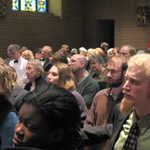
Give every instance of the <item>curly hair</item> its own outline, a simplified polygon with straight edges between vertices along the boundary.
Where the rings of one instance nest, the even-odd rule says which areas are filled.
[[[63,88],[59,87],[58,86],[53,84],[49,84],[46,88],[40,91],[36,91],[36,90],[27,94],[23,99],[24,103],[33,105],[41,114],[47,123],[50,130],[61,128],[64,130],[64,137],[63,137],[61,142],[56,144],[58,145],[57,146],[61,145],[65,149],[70,150],[75,148],[79,143],[79,141],[80,137],[78,132],[80,128],[80,110],[77,102],[74,96],[68,91]]]

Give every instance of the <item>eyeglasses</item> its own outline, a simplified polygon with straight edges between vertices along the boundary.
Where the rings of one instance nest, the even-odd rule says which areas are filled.
[[[118,70],[110,69],[106,68],[107,73],[110,72],[112,74],[120,73],[122,71]]]

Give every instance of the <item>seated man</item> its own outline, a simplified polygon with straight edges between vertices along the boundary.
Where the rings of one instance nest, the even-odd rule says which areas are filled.
[[[19,114],[19,121],[16,126],[13,142],[16,146],[23,146],[40,148],[46,150],[51,150],[49,149],[56,150],[63,149],[68,150],[72,150],[76,149],[81,140],[78,132],[80,128],[80,110],[76,100],[74,96],[69,92],[64,89],[52,84],[51,84],[47,86],[47,88],[40,91],[36,90],[27,94],[24,98],[24,103],[21,108]]]

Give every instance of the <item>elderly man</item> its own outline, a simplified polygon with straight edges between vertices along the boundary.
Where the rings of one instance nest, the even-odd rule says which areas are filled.
[[[149,92],[150,86],[150,55],[148,54],[138,54],[132,57],[131,57],[128,63],[128,67],[127,71],[125,75],[125,83],[123,87],[124,97],[129,101],[133,101],[134,105],[134,109],[126,119],[122,121],[120,128],[119,127],[112,139],[111,145],[111,149],[114,150],[129,150],[133,149],[142,150],[149,150],[150,144],[150,107],[150,96]]]
[[[84,56],[80,54],[76,54],[72,56],[70,61],[69,64],[69,65],[73,72],[75,77],[75,79],[77,83],[77,90],[83,97],[88,108],[90,108],[90,107],[92,103],[93,98],[98,91],[99,90],[99,86],[96,80],[95,80],[91,77],[86,69],[87,60],[86,60],[85,56]]]

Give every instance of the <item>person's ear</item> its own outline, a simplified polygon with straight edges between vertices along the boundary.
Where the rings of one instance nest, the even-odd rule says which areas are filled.
[[[64,129],[60,128],[56,129],[55,129],[50,132],[49,137],[49,141],[53,143],[59,143],[61,140],[62,142],[62,140],[64,137]]]

